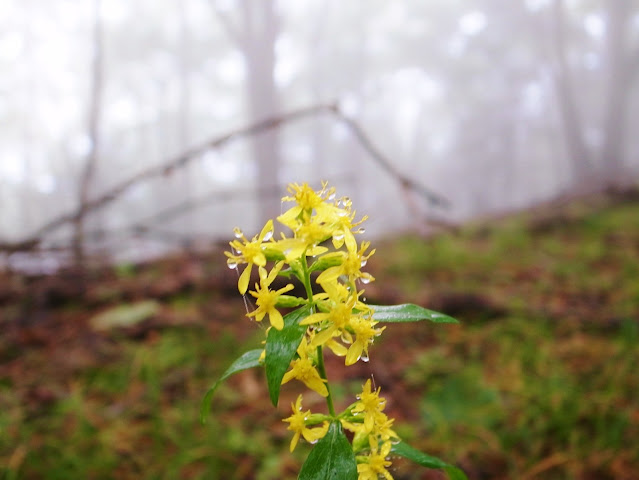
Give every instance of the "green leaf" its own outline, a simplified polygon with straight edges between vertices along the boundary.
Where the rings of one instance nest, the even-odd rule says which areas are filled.
[[[200,416],[200,421],[204,424],[209,411],[214,393],[220,384],[226,379],[232,375],[241,371],[261,365],[259,359],[262,353],[263,349],[255,349],[246,352],[236,360],[233,363],[213,385],[206,393],[201,403]]]
[[[298,480],[356,480],[358,476],[356,461],[352,448],[342,429],[339,420],[331,423],[326,435],[315,445],[301,469]]]
[[[412,304],[396,305],[387,306],[377,305],[368,305],[374,310],[373,319],[380,322],[398,323],[403,322],[414,322],[424,320],[428,320],[437,323],[459,323],[459,321],[445,314],[424,308],[420,306]]]
[[[422,466],[432,469],[438,469],[442,470],[447,474],[449,479],[454,480],[468,480],[464,472],[458,468],[445,462],[438,458],[422,452],[414,448],[402,441],[398,443],[393,445],[391,449],[391,453],[404,457]]]
[[[265,361],[267,382],[270,398],[274,406],[277,406],[282,379],[286,372],[307,329],[307,326],[302,326],[298,323],[310,314],[310,307],[306,306],[294,311],[284,316],[284,326],[281,331],[272,327],[268,332],[265,348],[266,352],[266,356]]]

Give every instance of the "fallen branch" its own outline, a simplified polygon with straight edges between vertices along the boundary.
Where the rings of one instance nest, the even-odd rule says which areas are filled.
[[[296,110],[280,115],[237,129],[196,146],[165,162],[142,171],[72,211],[62,215],[47,223],[25,240],[18,242],[0,242],[0,251],[27,251],[35,249],[47,234],[66,224],[76,222],[83,216],[100,209],[119,198],[123,193],[140,182],[169,175],[173,172],[186,166],[193,160],[211,150],[218,149],[233,140],[253,135],[305,118],[321,114],[329,114],[345,125],[374,161],[405,188],[414,191],[435,206],[445,207],[450,204],[445,198],[431,191],[411,178],[403,174],[393,166],[389,159],[376,148],[370,138],[356,122],[345,115],[336,104],[322,104]]]

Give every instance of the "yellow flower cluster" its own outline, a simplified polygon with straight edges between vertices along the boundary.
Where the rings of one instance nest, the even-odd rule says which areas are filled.
[[[372,310],[359,299],[362,292],[357,289],[358,283],[367,284],[375,279],[361,270],[375,250],[366,253],[371,243],[364,241],[358,246],[355,235],[364,231],[360,226],[366,217],[354,223],[355,213],[348,198],[336,198],[335,189],[323,184],[323,188],[316,192],[305,183],[303,185],[293,184],[288,187],[291,195],[283,198],[283,202],[295,202],[294,206],[276,219],[293,232],[289,238],[283,232],[280,239],[275,239],[273,221],[269,220],[258,236],[249,241],[239,229],[235,230],[236,239],[231,242],[232,252],[226,252],[230,269],[246,263],[238,282],[238,289],[243,295],[247,292],[253,265],[258,265],[259,281],[250,293],[256,300],[257,310],[247,314],[259,322],[267,315],[271,326],[279,330],[283,328],[283,318],[278,308],[305,303],[311,304],[315,312],[300,323],[309,326],[306,342],[308,348],[329,347],[336,355],[345,356],[346,366],[368,358],[368,347],[384,328],[376,328],[376,322],[372,320]],[[295,300],[284,294],[294,288],[292,283],[274,291],[270,286],[287,263],[289,267],[286,275],[294,274],[306,285],[308,298]],[[308,273],[321,270],[315,281],[322,291],[314,294],[311,285],[307,285]],[[276,262],[269,273],[265,266],[270,259]],[[333,247],[331,251],[325,244],[330,240]]]
[[[290,196],[283,197],[283,202],[294,202],[293,206],[277,218],[278,222],[293,233],[276,236],[273,221],[269,220],[258,235],[249,240],[239,229],[234,230],[236,239],[230,242],[233,251],[226,252],[229,268],[247,265],[239,276],[238,287],[241,294],[250,293],[255,299],[256,309],[247,315],[259,322],[268,316],[271,327],[280,330],[285,327],[281,308],[306,305],[310,312],[299,324],[308,328],[297,349],[297,353],[282,379],[282,384],[296,379],[327,399],[331,416],[303,411],[301,394],[292,406],[293,414],[284,420],[294,435],[289,446],[292,452],[301,437],[312,443],[324,437],[331,419],[341,421],[343,427],[353,433],[353,447],[357,456],[359,480],[372,480],[381,477],[392,479],[387,469],[392,439],[398,438],[391,428],[393,421],[383,413],[385,400],[379,397],[379,389],[372,392],[370,381],[366,383],[357,401],[339,415],[335,415],[323,366],[322,352],[326,347],[336,355],[345,357],[345,365],[368,360],[370,344],[383,331],[373,319],[373,310],[360,299],[364,291],[357,288],[374,280],[371,274],[361,271],[374,252],[367,241],[357,242],[356,235],[365,232],[361,225],[367,217],[357,220],[349,198],[336,198],[335,190],[324,183],[320,191],[315,191],[305,183],[289,185]],[[272,288],[277,276],[300,279],[306,294],[304,298],[287,295],[294,287],[290,283],[281,288]],[[249,291],[250,276],[254,265],[258,268],[259,282]]]
[[[371,382],[369,379],[364,385],[362,393],[358,397],[358,401],[346,410],[347,416],[341,420],[344,428],[354,433],[353,446],[355,450],[370,448],[369,455],[361,455],[357,456],[359,480],[376,480],[381,476],[388,480],[393,480],[387,468],[391,463],[387,458],[390,452],[393,440],[397,440],[399,436],[391,429],[395,419],[391,419],[383,412],[386,402],[384,398],[379,396],[380,388],[375,391],[371,391]]]
[[[289,423],[288,429],[295,432],[290,444],[290,450],[292,453],[302,435],[306,441],[310,443],[314,443],[325,436],[329,426],[329,422],[320,417],[319,419],[322,423],[322,427],[308,428],[308,425],[313,421],[311,411],[302,412],[302,395],[299,395],[295,403],[290,405],[294,414],[282,421]],[[320,423],[316,421],[315,423]]]

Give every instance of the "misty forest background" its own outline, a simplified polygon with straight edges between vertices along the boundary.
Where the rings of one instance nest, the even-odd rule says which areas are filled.
[[[352,197],[361,212],[375,212],[369,228],[376,234],[420,227],[430,219],[453,223],[492,212],[519,209],[568,192],[626,185],[638,177],[639,147],[632,132],[638,116],[639,20],[636,1],[522,1],[442,2],[335,1],[295,2],[280,1],[46,2],[4,2],[0,59],[5,74],[0,85],[3,94],[0,239],[6,247],[37,240],[42,248],[87,244],[109,255],[145,255],[189,240],[225,238],[238,221],[249,232],[279,211],[283,185],[289,182],[327,180]],[[281,122],[280,127],[215,144],[221,137],[268,119]],[[311,108],[310,112],[291,118],[290,113]],[[4,261],[20,262],[20,255]]]
[[[279,411],[267,410],[261,373],[243,374],[221,390],[210,424],[200,426],[196,417],[202,393],[247,344],[255,348],[264,332],[243,318],[246,308],[221,252],[237,225],[250,237],[280,212],[287,182],[306,182],[318,188],[323,179],[352,199],[378,252],[367,267],[378,279],[366,293],[376,303],[416,302],[460,318],[462,326],[405,326],[373,348],[370,365],[361,367],[360,378],[373,375],[389,398],[389,410],[408,425],[399,433],[412,443],[464,468],[472,479],[630,479],[639,467],[639,422],[636,342],[639,337],[639,0],[490,0],[466,1],[312,0],[92,0],[0,0],[0,391],[0,478],[293,478],[303,456],[288,454],[282,417],[296,391],[284,392]],[[400,463],[391,471],[396,479],[441,478]],[[343,399],[356,390],[358,378],[344,377]]]

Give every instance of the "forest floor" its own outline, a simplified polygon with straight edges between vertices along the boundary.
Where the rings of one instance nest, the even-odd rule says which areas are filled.
[[[471,479],[577,479],[581,480],[634,479],[639,467],[639,199],[599,197],[463,228],[460,232],[427,238],[408,235],[376,243],[377,252],[366,267],[378,280],[365,288],[369,303],[417,303],[460,319],[460,325],[392,324],[371,349],[371,361],[344,370],[341,360],[328,356],[327,367],[338,405],[350,403],[366,378],[373,378],[388,401],[387,413],[396,417],[397,433],[412,445],[462,467]],[[269,404],[263,371],[255,368],[233,376],[217,390],[207,423],[201,426],[198,416],[203,393],[243,351],[259,347],[265,330],[245,317],[246,307],[236,289],[237,273],[227,269],[221,250],[205,255],[178,255],[152,263],[93,270],[80,279],[72,275],[29,277],[0,272],[0,478],[7,479],[283,479],[294,478],[311,446],[303,444],[289,454],[290,435],[281,419],[290,414],[290,404],[301,390],[294,384],[284,385],[277,410]],[[390,470],[396,480],[444,478],[397,459]],[[304,407],[320,410],[322,402],[309,396]]]

